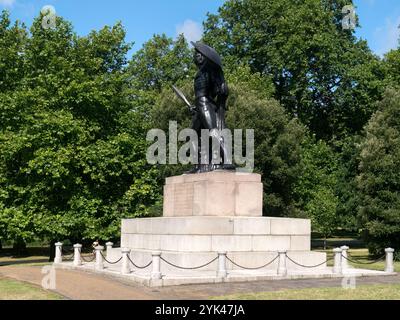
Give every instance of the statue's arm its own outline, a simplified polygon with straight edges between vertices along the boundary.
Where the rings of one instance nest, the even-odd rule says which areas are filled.
[[[227,104],[227,100],[229,96],[229,90],[228,86],[226,82],[224,82],[221,86],[218,94],[217,103],[219,108],[223,108],[226,110],[228,110]]]

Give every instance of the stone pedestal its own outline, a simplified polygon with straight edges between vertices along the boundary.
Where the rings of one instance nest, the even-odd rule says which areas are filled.
[[[258,217],[262,217],[263,195],[263,186],[261,182],[261,175],[257,174],[243,174],[232,172],[226,172],[221,171],[200,174],[171,177],[166,179],[166,184],[164,188],[164,206],[163,217],[169,217],[192,216],[235,216]]]
[[[122,221],[121,247],[132,249],[131,258],[139,263],[147,263],[152,256],[152,252],[159,251],[164,258],[176,265],[190,268],[204,264],[216,257],[221,252],[226,252],[228,257],[237,264],[251,268],[264,265],[266,261],[274,259],[280,252],[286,252],[288,256],[303,265],[322,265],[317,268],[325,268],[326,254],[311,252],[311,220],[262,217],[263,188],[260,174],[244,174],[222,171],[167,178],[164,190],[164,216],[159,218],[126,219]],[[162,274],[182,272],[161,261],[160,269]],[[279,258],[273,263],[267,266],[264,270],[278,270]],[[201,270],[218,270],[218,260]],[[226,262],[227,272],[239,269],[234,263]],[[286,270],[299,270],[299,266],[287,261]],[[113,250],[116,259],[120,252]]]

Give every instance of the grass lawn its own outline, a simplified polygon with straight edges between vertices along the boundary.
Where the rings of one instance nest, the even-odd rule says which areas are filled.
[[[242,294],[238,294],[220,297],[214,297],[211,299],[224,300],[400,300],[400,284],[395,284],[391,285],[382,285],[360,286],[355,289],[331,288],[316,288],[296,290],[286,290],[271,292],[256,293]]]
[[[330,288],[316,288],[292,290],[285,290],[270,292],[239,294],[212,298],[210,299],[225,300],[400,300],[400,284],[393,284],[391,285],[381,285],[357,286],[356,289]],[[367,269],[384,271],[385,267],[385,261],[380,261],[376,263],[366,265],[362,263],[367,263],[375,261],[369,257],[368,249],[353,249],[349,251],[349,256],[353,260],[359,261],[360,263],[349,263],[350,266],[361,269]],[[333,258],[332,250],[316,250],[320,252],[326,252],[328,258]],[[394,262],[395,272],[400,272],[400,262]],[[333,266],[333,261],[328,261],[328,266]]]
[[[64,299],[58,295],[29,284],[22,282],[17,281],[3,278],[0,278],[0,300],[59,300]]]
[[[375,261],[369,255],[367,249],[351,249],[348,251],[350,260],[356,260],[362,263],[355,263],[349,262],[349,265],[355,268],[362,269],[368,269],[372,270],[385,271],[385,260],[380,261],[372,264],[363,264]],[[400,261],[396,261],[394,264],[395,272],[400,272]],[[326,252],[329,259],[333,257],[332,250],[321,251],[321,252]],[[333,266],[333,260],[328,262],[328,266]]]
[[[50,264],[49,259],[48,257],[44,256],[36,256],[22,257],[2,256],[0,254],[0,267],[3,265],[12,265],[19,266],[17,265],[30,266],[44,266]]]

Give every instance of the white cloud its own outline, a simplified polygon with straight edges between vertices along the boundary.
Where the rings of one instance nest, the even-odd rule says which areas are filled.
[[[176,27],[176,31],[177,35],[183,34],[186,39],[188,42],[193,41],[195,42],[200,40],[202,38],[203,32],[203,28],[201,24],[189,19],[185,21],[184,22],[184,23],[179,25]]]
[[[15,3],[15,0],[0,0],[0,4],[1,6],[10,7]]]
[[[400,17],[399,17],[393,21],[391,18],[387,18],[384,26],[375,29],[374,36],[375,41],[377,45],[375,51],[378,55],[382,56],[386,53],[392,49],[396,49],[399,45],[400,31],[399,27],[400,25]]]

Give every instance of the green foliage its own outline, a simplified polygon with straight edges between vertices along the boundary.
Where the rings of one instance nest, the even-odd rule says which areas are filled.
[[[194,67],[192,61],[192,56],[185,38],[181,35],[175,40],[164,35],[155,35],[151,40],[147,41],[139,51],[135,53],[130,63],[127,73],[131,76],[132,84],[140,90],[153,90],[160,91],[163,86],[174,84],[179,80],[185,78]]]
[[[26,41],[27,34],[25,28],[17,22],[12,26],[9,18],[9,14],[7,11],[3,11],[0,15],[0,85],[1,91],[12,90],[19,84],[23,77],[23,56],[20,54],[23,52]]]
[[[125,30],[120,22],[82,37],[75,33],[71,24],[57,17],[57,28],[45,30],[41,26],[41,15],[35,19],[29,31],[19,22],[11,23],[8,12],[3,11],[0,16],[0,240],[12,240],[18,244],[38,238],[51,240],[68,238],[72,241],[118,238],[121,218],[157,216],[162,212],[162,188],[165,177],[182,173],[186,168],[180,165],[150,166],[145,159],[148,144],[145,140],[148,129],[159,128],[168,131],[169,121],[178,121],[179,130],[189,127],[191,118],[186,106],[172,92],[171,85],[176,84],[190,99],[194,96],[192,52],[183,36],[174,39],[155,34],[128,62],[126,57],[131,45],[125,42]],[[400,156],[399,91],[392,89],[383,94],[385,86],[400,86],[400,49],[391,51],[381,60],[372,54],[365,41],[357,40],[352,30],[343,30],[341,8],[353,2],[345,0],[227,0],[216,15],[210,14],[205,22],[205,42],[215,47],[223,56],[226,76],[231,92],[228,102],[227,124],[230,129],[255,129],[255,170],[262,174],[264,189],[264,215],[308,218],[312,220],[313,230],[329,237],[337,227],[349,230],[364,230],[373,254],[390,245],[399,249],[400,237],[399,162]],[[358,135],[373,114],[363,137]],[[384,96],[377,112],[377,103]]]
[[[23,78],[11,92],[7,92],[8,86],[2,84],[0,96],[0,117],[2,125],[0,131],[0,238],[30,241],[34,238],[59,239],[68,238],[76,240],[89,239],[99,239],[106,240],[118,237],[121,218],[145,216],[151,214],[150,207],[159,202],[158,168],[149,167],[145,159],[147,144],[145,140],[147,128],[139,99],[133,101],[125,70],[127,52],[131,45],[124,43],[125,33],[121,23],[92,32],[86,37],[79,37],[74,33],[70,24],[61,18],[57,18],[57,29],[42,29],[39,16],[32,25],[30,37],[26,37],[20,53],[23,64]],[[12,35],[25,34],[24,28],[20,33],[8,31]],[[2,26],[7,24],[3,14]]]
[[[336,212],[338,204],[338,198],[335,192],[338,177],[338,162],[336,156],[331,147],[321,140],[315,141],[315,139],[308,138],[303,142],[301,168],[301,173],[295,185],[294,192],[298,200],[297,204],[299,208],[307,217],[311,219],[313,231],[323,234],[326,237],[330,236],[338,226]]]
[[[400,85],[400,49],[395,49],[397,50],[392,50],[387,53],[384,57],[383,62],[382,60],[383,68],[383,69],[385,73],[385,79],[388,85]]]
[[[365,227],[367,240],[371,251],[375,253],[380,252],[385,248],[390,246],[396,249],[400,249],[400,194],[399,190],[400,182],[400,93],[399,89],[390,89],[385,92],[384,98],[379,105],[379,109],[371,119],[365,129],[365,137],[362,142],[361,147],[361,152],[360,173],[357,178],[358,185],[362,198],[361,207],[359,212],[361,220]]]
[[[342,6],[353,4],[352,1],[342,0],[327,1],[315,0],[300,1],[286,0],[227,0],[216,15],[210,14],[205,22],[205,41],[215,47],[224,57],[228,65],[247,63],[256,71],[272,78],[275,89],[275,97],[291,115],[299,118],[319,138],[329,139],[360,131],[374,111],[373,102],[380,97],[382,90],[381,80],[383,76],[378,59],[372,54],[364,41],[357,40],[352,31],[342,29]]]
[[[357,218],[357,214],[360,204],[360,197],[357,188],[357,184],[356,177],[359,172],[359,156],[360,152],[359,147],[361,136],[349,136],[342,140],[335,143],[334,149],[338,158],[338,172],[336,188],[336,194],[339,198],[339,201],[337,209],[337,216],[338,224],[342,229],[353,232],[355,231],[359,232],[361,228],[360,224]]]

